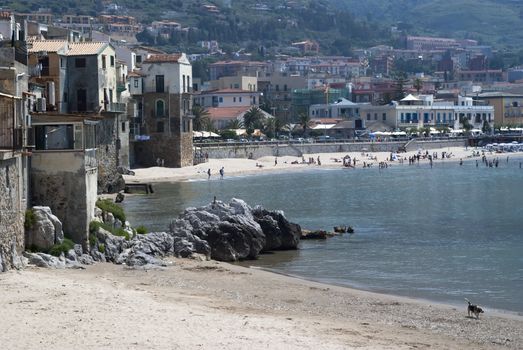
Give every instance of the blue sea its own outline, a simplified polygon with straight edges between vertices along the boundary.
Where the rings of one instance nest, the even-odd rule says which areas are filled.
[[[214,197],[226,201],[234,197],[243,199],[252,206],[259,204],[270,209],[282,209],[290,220],[300,224],[303,228],[332,230],[336,225],[351,225],[356,234],[337,237],[324,241],[303,241],[299,250],[264,255],[248,264],[268,268],[309,279],[373,291],[459,305],[463,305],[465,297],[487,308],[523,313],[523,169],[519,168],[520,159],[510,159],[508,163],[503,157],[498,168],[476,167],[475,160],[467,161],[461,166],[455,162],[436,161],[432,170],[427,164],[397,166],[386,169],[323,169],[316,167],[306,171],[226,178],[207,181],[157,184],[153,195],[129,196],[125,199],[124,206],[130,221],[135,225],[143,224],[151,230],[166,230],[170,219],[175,217],[186,207],[208,204]]]

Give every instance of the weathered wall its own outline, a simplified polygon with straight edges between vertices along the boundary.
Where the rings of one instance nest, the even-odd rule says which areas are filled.
[[[23,198],[23,183],[24,177],[22,173],[22,158],[17,156],[6,160],[0,160],[0,272],[16,267],[16,261],[13,259],[24,249],[24,221],[26,206],[26,202]]]
[[[107,117],[96,125],[96,133],[98,169],[98,193],[110,193],[121,190],[117,185],[120,174],[116,171],[119,164],[119,148],[122,144],[118,145],[116,140],[117,138],[119,125],[116,116],[113,117]]]
[[[144,107],[146,134],[150,136],[150,140],[141,142],[134,143],[134,160],[137,165],[149,167],[157,165],[156,161],[158,158],[163,159],[165,167],[178,167],[189,166],[193,164],[192,135],[192,122],[184,128],[182,115],[189,112],[190,108],[190,95],[184,94],[149,93],[144,96]],[[156,116],[155,106],[158,99],[163,100],[168,108],[165,115],[170,117],[160,118]],[[186,102],[186,108],[184,112],[183,108],[183,102],[184,98]],[[163,123],[163,131],[159,127],[159,123]]]
[[[86,245],[88,237],[88,224],[94,216],[94,207],[97,195],[96,186],[97,171],[95,167],[85,169],[85,157],[83,152],[34,152],[32,158],[31,180],[32,186],[32,204],[49,206],[54,214],[62,221],[64,234],[71,237],[76,242]]]
[[[370,152],[395,152],[402,149],[407,142],[358,142],[356,143],[328,143],[271,145],[237,145],[213,147],[204,147],[201,152],[208,153],[209,157],[221,159],[226,158],[251,158],[255,159],[266,156],[300,156],[303,154],[328,153],[343,153],[367,151]],[[464,146],[466,141],[462,139],[458,140],[440,141],[414,141],[408,145],[409,152],[420,148],[425,149]]]

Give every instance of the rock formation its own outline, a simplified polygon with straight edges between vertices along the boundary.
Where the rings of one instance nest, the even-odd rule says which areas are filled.
[[[30,226],[26,228],[26,239],[25,243],[26,247],[34,247],[40,249],[46,250],[50,248],[54,245],[62,242],[64,238],[64,234],[62,230],[62,224],[58,218],[54,215],[52,213],[50,208],[46,206],[36,206],[31,209],[35,221]]]

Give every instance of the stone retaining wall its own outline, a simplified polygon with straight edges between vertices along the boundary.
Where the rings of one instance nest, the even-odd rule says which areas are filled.
[[[250,144],[210,147],[206,147],[202,148],[202,152],[208,154],[209,158],[221,159],[228,158],[249,158],[256,159],[267,156],[295,156],[299,157],[303,154],[328,153],[339,153],[360,152],[364,151],[373,152],[395,152],[402,149],[407,142],[369,142],[347,143],[325,143],[303,144],[285,144],[273,145],[269,144],[255,145]],[[414,141],[409,144],[408,151],[416,150],[420,148],[425,149],[464,146],[466,141],[462,139],[461,140],[425,141]]]

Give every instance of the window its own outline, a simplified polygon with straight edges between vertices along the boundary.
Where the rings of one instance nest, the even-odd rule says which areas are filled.
[[[102,64],[102,69],[106,69],[106,56],[104,55],[101,56]]]
[[[121,125],[122,132],[125,132],[126,130],[126,122],[122,122]]]
[[[371,120],[371,114],[369,113],[367,113],[367,120]]]
[[[66,66],[66,62],[65,58],[61,57],[60,60],[60,66],[61,68],[65,68]]]
[[[163,93],[164,91],[164,75],[156,75],[155,78],[156,88],[156,92],[159,93]]]
[[[288,90],[288,88],[286,84],[284,84],[283,90],[286,91]]]
[[[73,125],[46,125],[44,126],[35,126],[35,145],[37,150],[53,150],[70,149],[74,149],[74,130]]]
[[[186,92],[186,77],[184,74],[182,77],[183,83],[182,92]]]
[[[78,68],[85,68],[86,66],[86,59],[84,58],[76,58],[75,61],[75,67]]]
[[[138,79],[134,79],[134,88],[138,88],[139,87],[139,83]]]
[[[142,56],[141,55],[137,55],[136,58],[136,63],[141,63],[142,61]]]
[[[233,101],[235,104],[236,101],[236,97],[233,97]]]
[[[156,109],[155,114],[157,118],[160,118],[165,117],[165,104],[163,100],[157,100],[156,103]]]
[[[222,103],[223,103],[223,97],[219,97],[219,102]]]
[[[115,58],[114,56],[110,56],[110,66],[113,67],[115,66]]]
[[[239,101],[241,104],[242,101],[242,97],[239,97]]]
[[[378,120],[378,113],[374,113],[374,120]]]
[[[385,121],[386,121],[387,114],[385,113],[383,113],[382,116],[382,120]]]
[[[163,132],[164,132],[164,122],[157,122],[157,126],[156,131],[160,133]]]

